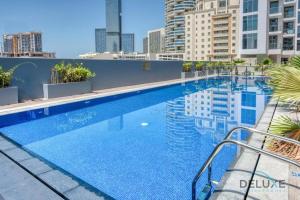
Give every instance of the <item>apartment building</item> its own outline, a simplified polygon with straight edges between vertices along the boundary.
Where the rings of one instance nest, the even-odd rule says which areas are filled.
[[[187,11],[192,10],[195,8],[195,0],[165,0],[165,18],[166,26],[165,24],[166,38],[166,52],[169,53],[184,53],[185,43],[185,15]]]
[[[150,54],[163,53],[165,52],[165,30],[166,29],[162,28],[160,29],[159,29],[148,31],[148,46],[149,50],[148,51]]]
[[[24,32],[26,33],[8,34],[4,34],[3,37],[3,55],[9,57],[44,57],[51,58],[55,57],[55,53],[43,52],[42,49],[42,33],[38,32]]]
[[[223,61],[230,61],[238,57],[239,57],[239,27],[239,0],[197,0],[195,10],[188,12],[185,16],[185,31],[186,35],[185,40],[185,47],[184,60],[190,60]]]
[[[268,56],[278,63],[287,61],[290,57],[300,53],[300,1],[298,0],[241,0],[241,8],[240,10],[242,22],[243,21],[240,31],[240,40],[241,44],[240,49],[241,57],[254,64],[259,62],[261,58]]]

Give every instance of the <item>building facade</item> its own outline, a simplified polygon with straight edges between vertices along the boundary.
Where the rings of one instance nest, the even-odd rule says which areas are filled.
[[[184,53],[185,43],[185,16],[186,12],[194,9],[195,7],[195,0],[165,0],[165,17],[166,45],[166,52],[169,53]]]
[[[111,53],[108,52],[104,53],[88,53],[79,55],[80,58],[83,59],[89,59],[106,60],[148,60],[148,55],[146,54],[142,54],[134,52],[135,53],[123,53],[125,52]]]
[[[262,58],[268,56],[276,62],[285,62],[292,56],[300,54],[300,1],[298,0],[241,0],[241,7],[240,12],[242,24],[240,32],[240,40],[241,44],[240,49],[241,57],[249,62],[256,64],[259,63]]]
[[[226,61],[230,61],[239,56],[238,49],[239,51],[239,6],[239,0],[197,0],[196,9],[187,13],[185,17],[185,31],[186,35],[185,40],[185,50],[184,59],[187,60]]]
[[[135,37],[134,33],[123,33],[121,39],[122,43],[121,48],[122,46],[122,51],[125,53],[133,53],[135,50]]]
[[[101,53],[106,52],[106,29],[104,28],[98,28],[96,29],[95,30],[95,45],[96,51],[97,53]]]
[[[117,52],[121,51],[121,40],[122,28],[121,9],[121,0],[106,0],[106,50],[110,52]]]
[[[148,37],[144,37],[146,38],[143,38],[143,53],[146,54],[148,53]]]
[[[148,32],[148,53],[151,54],[164,53],[165,51],[165,29],[163,28],[160,29],[152,30]]]
[[[26,33],[8,34],[4,34],[3,37],[3,54],[4,56],[13,57],[44,57],[51,58],[55,57],[55,53],[43,52],[42,47],[42,33],[38,32],[24,32]]]

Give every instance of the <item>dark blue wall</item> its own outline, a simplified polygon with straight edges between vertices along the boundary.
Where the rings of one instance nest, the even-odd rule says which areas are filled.
[[[106,60],[97,60],[75,59],[48,59],[26,58],[0,58],[0,65],[4,67],[4,69],[8,69],[18,64],[23,63],[15,72],[13,82],[12,80],[12,85],[19,87],[19,96],[20,100],[43,98],[43,94],[42,83],[49,83],[51,69],[55,64],[63,61],[66,63],[82,63],[96,73],[96,77],[92,81],[92,86],[93,90],[97,90],[110,88],[124,86],[162,81],[180,78],[180,74],[182,67],[182,61],[146,61],[148,66],[148,70],[145,70],[145,61]]]

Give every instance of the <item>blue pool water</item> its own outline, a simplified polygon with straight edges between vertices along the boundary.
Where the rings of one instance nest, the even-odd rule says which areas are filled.
[[[270,91],[266,86],[264,78],[220,77],[188,83],[184,85],[177,85],[119,95],[19,113],[4,116],[0,116],[0,132],[20,145],[25,149],[35,154],[101,192],[115,199],[134,200],[150,199],[163,200],[191,199],[191,187],[192,179],[213,149],[224,137],[229,130],[240,125],[252,127],[258,120],[270,98]],[[235,147],[229,146],[222,150],[213,164],[213,180],[219,181],[225,171],[233,161],[237,151]],[[201,179],[197,187],[201,190],[207,182],[207,173]],[[238,139],[246,139],[247,133],[241,132],[237,134]]]

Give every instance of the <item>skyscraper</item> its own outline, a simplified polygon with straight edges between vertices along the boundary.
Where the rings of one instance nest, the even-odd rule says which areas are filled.
[[[122,32],[121,7],[121,0],[106,0],[106,50],[110,52],[117,52],[121,51],[121,36]]]
[[[195,0],[165,0],[165,17],[166,27],[165,25],[166,33],[166,52],[171,53],[184,53],[185,41],[185,16],[184,16],[187,11],[192,10],[195,8]]]
[[[165,42],[165,29],[163,28],[160,29],[152,30],[148,32],[148,49],[150,54],[164,53]]]
[[[130,53],[134,52],[135,48],[134,35],[134,33],[124,33],[123,35],[122,33],[121,42],[122,40],[121,44],[122,50],[124,53]]]
[[[106,52],[106,29],[104,28],[98,28],[96,29],[95,30],[95,43],[96,51],[97,53],[101,53]]]
[[[144,37],[146,38],[143,38],[143,53],[146,53],[144,54],[148,53],[148,37]]]

